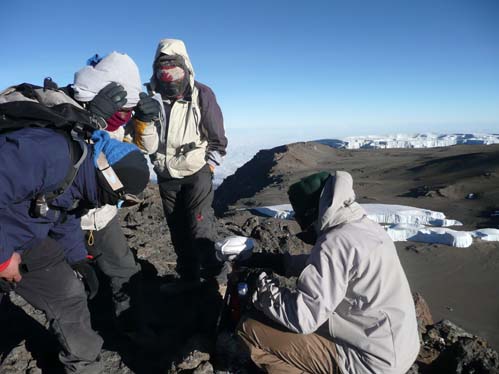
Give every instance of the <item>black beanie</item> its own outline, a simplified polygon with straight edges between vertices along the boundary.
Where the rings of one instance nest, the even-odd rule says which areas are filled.
[[[318,218],[319,208],[319,202],[321,193],[327,181],[331,175],[327,172],[319,172],[304,178],[290,186],[288,190],[288,196],[294,210],[295,216],[302,227],[305,228],[314,222]]]
[[[146,159],[138,147],[133,144],[112,139],[106,131],[99,130],[92,133],[93,147],[93,161],[96,168],[99,169],[98,163],[98,159],[101,152],[105,155],[107,161],[118,177],[123,185],[125,193],[137,195],[143,191],[149,180],[149,170]],[[105,180],[100,183],[105,190],[108,184]]]
[[[124,186],[125,193],[137,195],[144,190],[149,181],[149,169],[144,155],[139,151],[132,151],[111,166]]]

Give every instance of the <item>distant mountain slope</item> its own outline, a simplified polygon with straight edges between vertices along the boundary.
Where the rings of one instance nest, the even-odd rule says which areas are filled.
[[[461,220],[471,228],[494,224],[496,218],[491,218],[488,212],[499,208],[499,145],[462,145],[442,148],[426,149],[353,150],[333,148],[314,142],[292,144],[258,152],[256,156],[237,170],[235,174],[227,178],[215,192],[215,207],[218,215],[230,208],[234,208],[280,204],[288,202],[286,192],[289,185],[300,178],[315,171],[326,170],[348,170],[353,176],[358,199],[363,202],[376,202],[407,205],[436,209]]]
[[[242,166],[232,175],[226,178],[222,184],[216,189],[214,206],[217,213],[222,213],[231,205],[239,201],[239,205],[253,205],[252,198],[264,190],[268,190],[269,185],[273,187],[269,203],[275,199],[279,199],[281,195],[285,194],[282,183],[287,181],[287,174],[298,175],[304,175],[311,170],[327,169],[331,168],[330,161],[338,151],[320,143],[308,142],[306,143],[294,143],[273,148],[269,150],[261,150],[248,162]]]
[[[416,135],[406,134],[402,134],[382,136],[355,136],[338,139],[326,138],[315,141],[337,149],[381,149],[404,148],[425,148],[444,147],[463,144],[468,145],[484,145],[499,144],[499,134],[480,134],[476,133],[464,134],[441,134],[421,133]],[[259,143],[255,138],[249,139],[239,137],[233,138],[229,136],[229,144],[223,164],[216,168],[214,182],[215,186],[219,186],[226,177],[235,173],[236,169],[240,167],[250,160],[261,149],[269,149],[280,145],[284,143],[289,143],[300,142],[300,138],[285,141],[272,137],[265,137],[265,135],[260,135],[262,138]]]

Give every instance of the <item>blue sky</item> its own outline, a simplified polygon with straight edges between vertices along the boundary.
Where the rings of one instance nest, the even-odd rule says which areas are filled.
[[[62,85],[72,81],[73,75],[93,53],[105,54],[115,50],[129,54],[138,63],[144,83],[150,75],[153,55],[158,41],[166,36],[185,40],[198,80],[213,87],[223,110],[229,135],[243,139],[303,140],[324,137],[393,133],[478,131],[499,132],[499,0],[352,0],[298,1],[270,0],[184,1],[39,1],[15,0],[2,3],[0,17],[0,88],[25,81],[40,84],[47,75]]]

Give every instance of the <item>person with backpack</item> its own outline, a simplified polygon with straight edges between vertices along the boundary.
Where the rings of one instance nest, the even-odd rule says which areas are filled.
[[[238,333],[256,365],[270,373],[323,373],[366,374],[370,373],[405,374],[417,358],[420,346],[415,308],[408,283],[393,242],[380,225],[370,220],[361,206],[355,202],[352,176],[344,170],[333,173],[323,172],[311,175],[290,186],[287,194],[295,212],[295,218],[304,232],[301,238],[313,245],[310,255],[296,255],[264,253],[255,254],[246,261],[239,261],[240,266],[272,269],[281,275],[298,277],[295,289],[281,287],[273,276],[264,272],[259,275],[252,301],[257,313],[250,315],[239,324]]]
[[[158,135],[152,119],[159,117],[160,103],[141,91],[141,83],[138,66],[127,54],[113,52],[102,58],[95,57],[89,64],[75,73],[74,81],[69,90],[72,97],[89,110],[97,111],[101,116],[106,117],[106,130],[110,137],[122,141],[134,142],[146,154],[154,153],[158,146]],[[88,250],[98,267],[109,279],[118,331],[139,342],[153,336],[146,325],[142,311],[142,290],[141,269],[129,247],[119,221],[117,205],[107,205],[91,210],[81,218],[81,225],[86,234]],[[120,89],[126,91],[126,102],[118,111],[112,104],[112,98]],[[105,96],[101,104],[96,106],[95,99],[100,96]]]
[[[176,270],[179,276],[177,281],[163,287],[162,291],[166,293],[179,293],[197,287],[202,279],[213,279],[226,273],[226,268],[215,257],[214,241],[215,237],[214,214],[212,207],[213,197],[213,175],[215,168],[222,163],[222,158],[226,154],[227,140],[224,129],[222,113],[212,90],[207,86],[196,81],[193,67],[183,41],[175,39],[163,39],[158,44],[153,63],[153,74],[150,80],[149,87],[161,103],[161,115],[156,125],[159,136],[158,150],[150,157],[158,178],[158,184],[165,215],[177,257]]]
[[[0,94],[0,202],[0,286],[4,292],[14,291],[32,305],[46,314],[50,328],[57,338],[62,348],[59,358],[67,373],[102,373],[103,366],[99,359],[103,339],[92,329],[85,288],[81,278],[96,278],[88,264],[84,236],[80,226],[80,215],[85,209],[105,205],[131,205],[141,200],[136,196],[143,191],[149,180],[149,171],[146,159],[137,146],[111,139],[108,133],[100,130],[93,131],[80,125],[103,125],[104,119],[83,109],[79,104],[59,90],[28,85],[8,88]],[[120,92],[111,98],[118,108],[126,102],[126,93]],[[89,103],[89,107],[100,106],[101,98],[96,95]],[[91,143],[84,142],[79,133],[91,134]]]

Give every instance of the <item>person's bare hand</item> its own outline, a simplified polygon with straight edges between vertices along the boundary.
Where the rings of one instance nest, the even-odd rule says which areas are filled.
[[[2,271],[0,271],[0,278],[4,278],[8,281],[13,282],[20,282],[22,278],[21,274],[20,273],[19,268],[21,261],[21,256],[16,252],[14,252],[11,257],[9,265]]]

